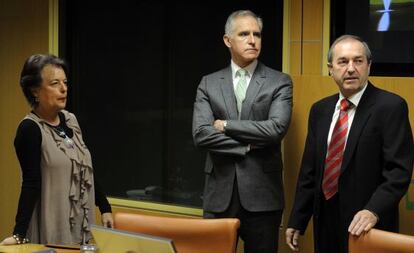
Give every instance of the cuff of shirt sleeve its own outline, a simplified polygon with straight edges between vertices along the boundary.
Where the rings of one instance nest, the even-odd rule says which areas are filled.
[[[377,223],[378,223],[380,219],[377,213],[369,209],[364,209],[372,213],[377,219]]]
[[[99,207],[99,210],[101,214],[106,213],[112,213],[112,209],[109,203],[105,204],[101,206],[97,206]]]

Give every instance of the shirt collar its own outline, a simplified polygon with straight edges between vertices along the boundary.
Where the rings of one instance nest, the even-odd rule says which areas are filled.
[[[366,82],[361,90],[351,96],[347,98],[353,105],[355,107],[357,107],[363,94],[367,87],[368,82]],[[339,101],[340,101],[344,98],[345,98],[342,93],[339,93]],[[337,106],[340,106],[340,102],[339,103],[338,101]]]
[[[247,70],[249,77],[253,77],[252,76],[257,66],[258,62],[257,60],[254,60],[252,63],[245,67],[243,69]],[[231,64],[232,74],[233,80],[236,76],[236,74],[239,69],[241,69],[241,67],[236,64],[233,60],[231,60]]]

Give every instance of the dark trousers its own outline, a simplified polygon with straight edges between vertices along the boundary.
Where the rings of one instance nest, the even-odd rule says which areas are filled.
[[[221,213],[204,212],[204,218],[237,218],[242,222],[239,231],[239,236],[244,240],[244,253],[277,253],[278,246],[279,228],[282,214],[282,210],[278,211],[258,212],[252,212],[248,211],[241,205],[238,191],[237,182],[235,182],[233,189],[233,193],[231,202],[227,210]]]
[[[347,253],[348,249],[347,245],[348,239],[348,233],[344,229],[344,224],[342,224],[339,205],[339,193],[338,193],[330,199],[322,201],[322,205],[319,222],[318,230],[318,234],[317,249],[316,253]]]

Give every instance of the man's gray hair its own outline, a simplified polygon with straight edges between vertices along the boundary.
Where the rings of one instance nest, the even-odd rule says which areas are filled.
[[[249,10],[239,10],[232,13],[231,13],[227,19],[225,26],[225,34],[229,36],[233,33],[234,27],[234,20],[239,17],[243,17],[248,16],[253,17],[257,21],[261,33],[263,26],[263,20],[258,16],[256,14]]]
[[[347,40],[355,40],[361,42],[364,48],[365,54],[367,58],[368,63],[371,62],[372,58],[372,55],[368,45],[367,44],[363,39],[357,36],[353,35],[342,35],[334,41],[330,48],[328,52],[328,56],[327,57],[328,63],[332,63],[333,57],[333,50],[336,45],[341,42]]]

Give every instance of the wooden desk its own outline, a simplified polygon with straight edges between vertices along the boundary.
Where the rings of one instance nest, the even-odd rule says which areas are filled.
[[[19,245],[0,246],[0,253],[30,253],[42,250],[51,249],[39,244],[22,244],[20,245]],[[79,250],[71,249],[62,249],[52,248],[58,253],[77,253],[81,252]]]

